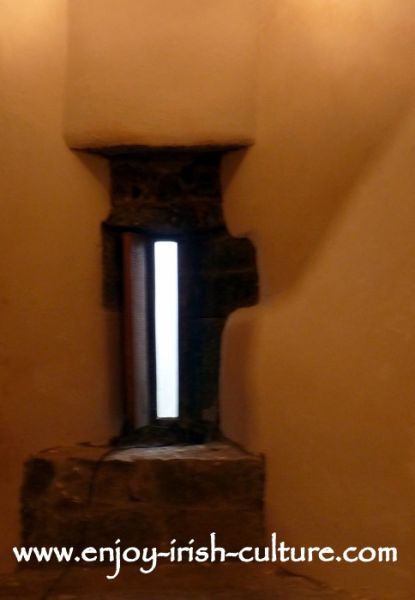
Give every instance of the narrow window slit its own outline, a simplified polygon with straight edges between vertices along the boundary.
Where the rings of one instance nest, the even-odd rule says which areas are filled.
[[[179,414],[179,388],[178,327],[178,243],[171,241],[156,241],[154,245],[154,294],[156,381],[156,408],[157,418],[177,418]]]
[[[119,153],[111,157],[113,188],[112,208],[105,225],[105,288],[112,298],[121,300],[114,308],[122,308],[123,383],[123,426],[117,443],[142,444],[201,443],[219,437],[219,375],[222,335],[227,317],[233,310],[254,304],[257,299],[257,278],[254,247],[248,240],[232,238],[225,228],[221,206],[220,177],[221,151],[195,152],[187,149],[179,152],[173,151]]]

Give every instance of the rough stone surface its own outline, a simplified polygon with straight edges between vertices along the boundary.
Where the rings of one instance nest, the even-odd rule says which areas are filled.
[[[154,546],[159,550],[168,550],[171,539],[176,539],[175,546],[186,546],[193,537],[195,547],[209,545],[209,534],[214,530],[217,534],[216,545],[225,547],[227,551],[239,550],[244,546],[264,546],[262,501],[263,495],[264,465],[261,457],[249,455],[232,445],[224,443],[213,443],[208,445],[129,448],[114,449],[107,446],[80,446],[45,450],[26,462],[24,483],[22,491],[23,544],[41,546],[75,546],[75,552],[87,547],[116,547],[116,539],[121,539],[120,548]],[[13,575],[0,578],[0,599],[51,600],[137,600],[206,600],[215,598],[229,600],[352,600],[351,596],[339,590],[330,589],[316,582],[278,570],[276,565],[234,562],[218,563],[171,563],[160,560],[153,573],[145,575],[139,572],[140,563],[122,566],[118,577],[110,582],[105,576],[114,574],[114,564],[87,565],[74,561],[65,565],[30,562]]]
[[[221,336],[226,320],[222,318],[188,318],[185,322],[180,324],[180,331],[182,363],[185,373],[192,375],[182,377],[180,387],[181,401],[187,415],[198,418],[199,414],[206,421],[212,421],[216,423],[218,419],[218,409],[216,405],[212,405],[212,398],[217,398],[219,384],[218,379],[220,356],[220,344]]]
[[[184,565],[160,565],[156,571],[149,575],[140,574],[137,566],[124,567],[116,581],[106,581],[106,575],[114,572],[107,567],[77,568],[68,568],[57,576],[57,572],[49,569],[25,570],[14,576],[0,578],[0,598],[8,599],[43,600],[73,600],[77,599],[100,600],[108,599],[121,600],[208,600],[212,599],[225,600],[353,600],[359,600],[360,596],[350,595],[343,591],[329,588],[317,582],[283,572],[270,567],[232,563],[225,564]]]
[[[204,231],[224,226],[222,211],[220,203],[220,190],[219,167],[221,152],[198,153],[161,153],[141,154],[137,156],[130,155],[111,158],[113,188],[112,193],[112,211],[106,222],[116,227],[137,228],[153,234],[165,234],[172,235],[186,232]]]
[[[220,543],[231,549],[237,549],[246,544],[261,544],[263,540],[263,512],[262,507],[264,475],[262,459],[245,453],[235,447],[221,443],[200,446],[174,446],[155,448],[112,449],[81,446],[73,448],[58,448],[42,452],[26,462],[22,498],[23,543],[27,545],[68,545],[72,546],[111,545],[119,537],[124,545],[157,545],[163,547],[174,538],[183,543],[194,537],[201,545],[208,541],[210,532],[216,532]]]
[[[226,229],[223,215],[220,182],[220,165],[223,151],[213,150],[198,153],[190,149],[179,152],[167,151],[112,154],[110,158],[112,178],[111,211],[103,226],[104,301],[113,308],[122,308],[122,233],[133,232],[139,236],[147,274],[139,284],[148,296],[147,306],[151,305],[151,292],[147,286],[152,276],[152,243],[162,238],[179,242],[179,360],[180,426],[198,441],[209,441],[219,436],[218,399],[219,359],[221,336],[225,321],[229,314],[238,308],[255,304],[258,297],[258,280],[254,245],[247,239],[234,239]],[[148,365],[147,372],[150,389],[154,389],[154,346],[150,335],[148,343]],[[134,419],[126,417],[124,432],[130,434],[134,429]],[[155,399],[152,391],[149,402],[155,415]]]

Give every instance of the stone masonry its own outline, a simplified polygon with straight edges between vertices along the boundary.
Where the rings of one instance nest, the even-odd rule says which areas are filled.
[[[264,472],[262,459],[245,453],[235,447],[221,443],[214,443],[203,446],[175,446],[155,448],[112,449],[80,446],[73,448],[60,448],[41,452],[26,463],[22,495],[22,536],[24,545],[51,546],[86,546],[113,545],[116,539],[121,539],[123,545],[166,547],[173,538],[183,546],[193,537],[200,546],[208,541],[210,532],[217,532],[217,542],[232,550],[247,545],[263,544],[263,494]]]
[[[221,335],[227,318],[231,312],[241,307],[256,304],[258,296],[258,279],[254,245],[247,239],[235,239],[227,231],[223,215],[220,180],[220,168],[223,151],[213,150],[198,152],[191,150],[132,150],[128,153],[124,149],[109,155],[112,183],[111,210],[103,226],[104,252],[104,300],[108,307],[122,309],[122,262],[121,240],[124,233],[132,233],[140,236],[146,249],[154,240],[165,239],[179,242],[179,351],[180,427],[194,432],[193,442],[200,443],[215,439],[219,433],[218,390]],[[151,267],[149,273],[142,285],[143,290],[151,277]],[[153,375],[150,368],[148,375],[151,381]],[[150,366],[152,352],[149,347]],[[126,423],[126,431],[132,428]]]
[[[211,531],[217,532],[217,543],[229,550],[238,550],[245,546],[266,546],[263,527],[263,502],[264,464],[260,457],[250,455],[227,443],[216,442],[206,445],[132,448],[116,449],[106,446],[79,445],[75,447],[50,449],[39,453],[26,463],[22,497],[22,544],[42,546],[74,546],[76,550],[87,547],[114,546],[117,539],[122,539],[122,547],[158,546],[160,550],[167,547],[172,539],[177,539],[177,545],[187,545],[190,539],[195,539],[195,546],[205,545]],[[160,563],[150,575],[140,574],[139,565],[123,565],[118,577],[110,582],[105,576],[114,574],[114,564],[84,565],[74,562],[67,564],[45,564],[29,563],[12,575],[0,577],[0,599],[9,600],[269,600],[350,600],[359,598],[311,580],[288,573],[269,563],[231,563]]]

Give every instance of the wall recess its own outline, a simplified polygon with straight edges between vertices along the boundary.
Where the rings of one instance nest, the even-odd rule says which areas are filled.
[[[112,178],[112,209],[104,224],[104,296],[107,304],[118,304],[123,313],[125,415],[122,439],[142,440],[160,438],[166,443],[166,437],[174,441],[202,442],[219,435],[218,392],[221,335],[227,316],[237,308],[257,302],[257,276],[254,246],[246,239],[232,238],[226,229],[222,213],[219,170],[223,151],[165,150],[136,150],[122,153],[113,152],[109,154]],[[167,419],[161,417],[156,403],[161,374],[157,364],[154,249],[156,242],[169,241],[177,246],[178,308],[178,347],[177,366],[178,413]],[[175,378],[170,377],[172,386],[176,386]]]

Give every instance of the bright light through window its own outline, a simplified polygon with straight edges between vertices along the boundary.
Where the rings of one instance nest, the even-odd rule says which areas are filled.
[[[178,373],[178,243],[169,241],[160,241],[154,243],[155,287],[155,336],[156,358],[156,409],[158,418],[177,418],[179,414]]]

